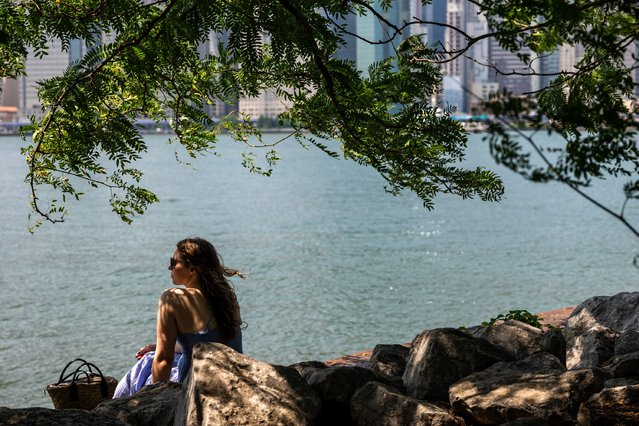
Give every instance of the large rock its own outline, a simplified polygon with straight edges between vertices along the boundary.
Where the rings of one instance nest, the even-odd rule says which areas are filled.
[[[374,349],[369,360],[368,365],[374,372],[387,379],[387,383],[403,392],[405,388],[402,378],[406,365],[410,350],[407,346],[396,344],[377,344]]]
[[[318,361],[304,361],[289,365],[289,367],[294,368],[298,373],[304,377],[306,371],[313,371],[317,369],[325,369],[329,367],[325,363]]]
[[[624,355],[635,352],[639,352],[639,331],[634,329],[629,329],[619,334],[615,340],[614,345],[614,355],[619,356]]]
[[[383,376],[390,377],[397,376],[401,377],[404,372],[409,354],[410,348],[406,346],[397,344],[379,344],[375,346],[369,361],[372,370],[377,373]]]
[[[639,352],[635,352],[629,354],[613,357],[604,364],[602,368],[609,373],[612,378],[639,378]]]
[[[84,410],[74,409],[57,410],[45,408],[22,408],[12,409],[4,407],[0,407],[0,424],[3,425],[37,426],[42,425],[71,426],[127,426],[127,423],[118,420],[113,418],[105,417],[99,414]]]
[[[597,326],[571,338],[568,343],[568,347],[566,359],[566,366],[570,369],[600,367],[614,355],[614,350],[616,334],[613,330],[602,326]]]
[[[537,352],[547,352],[557,357],[560,361],[565,362],[566,354],[566,342],[563,335],[559,329],[551,329],[546,331],[522,322],[514,320],[509,320],[489,326],[479,327],[473,332],[473,336],[483,338],[504,349],[516,359],[524,359]]]
[[[465,422],[460,418],[452,415],[446,410],[434,404],[416,399],[402,394],[396,389],[390,386],[375,382],[370,382],[357,391],[351,400],[351,414],[357,425],[366,426],[372,425],[383,426],[407,426],[411,425],[436,426],[464,426]]]
[[[578,334],[598,326],[602,326],[619,333],[631,329],[639,330],[639,292],[625,292],[610,296],[598,296],[587,299],[576,307],[568,319],[567,324],[569,328]]]
[[[182,389],[182,384],[172,382],[153,385],[143,387],[140,391],[129,397],[125,398],[118,398],[103,402],[94,409],[92,411],[105,417],[110,417],[134,426],[156,426],[173,425],[174,421],[175,411]]]
[[[184,386],[182,395],[176,411],[175,424],[191,426],[210,424],[254,425],[258,424],[279,425],[297,425],[314,424],[320,412],[321,402],[317,395],[294,368],[282,366],[270,365],[241,354],[222,344],[210,343],[196,345],[193,352],[192,371]]]
[[[448,386],[474,372],[482,370],[500,361],[509,361],[514,358],[504,350],[484,339],[476,338],[462,331],[451,328],[436,329],[424,331],[413,340],[403,379],[408,395],[422,400],[448,400]]]
[[[566,371],[561,362],[555,357],[547,353],[540,352],[524,360],[509,363],[501,362],[481,371],[468,376],[450,387],[450,401],[454,413],[465,418],[472,424],[497,425],[527,417],[545,419],[554,425],[572,425],[576,420],[580,404],[596,392],[602,389],[606,376],[600,369],[587,369]]]
[[[353,421],[350,416],[350,402],[351,398],[359,388],[372,381],[384,381],[385,379],[367,368],[356,366],[335,366],[324,369],[306,370],[303,377],[322,400],[322,410],[319,421],[323,424],[349,424]]]
[[[582,404],[579,413],[579,425],[584,426],[615,425],[635,425],[639,424],[639,385],[629,385],[609,388],[605,388],[600,392],[591,396],[592,397]]]

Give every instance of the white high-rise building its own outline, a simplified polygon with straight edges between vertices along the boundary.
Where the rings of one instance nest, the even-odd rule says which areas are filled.
[[[239,111],[242,116],[249,116],[252,120],[261,117],[276,118],[277,116],[291,107],[292,103],[279,97],[272,91],[267,91],[265,90],[255,97],[244,98],[239,100]]]
[[[467,96],[466,92],[468,85],[466,62],[463,56],[453,60],[449,60],[443,64],[443,85],[444,90],[443,103],[446,108],[453,107],[459,112],[465,112],[467,108]],[[444,31],[444,37],[443,48],[448,59],[454,57],[466,47],[467,40],[463,36],[456,28],[462,31],[466,31],[466,17],[465,2],[461,0],[447,0],[446,5],[446,22],[448,25]]]
[[[559,70],[564,71],[572,72],[576,71],[575,65],[583,58],[585,53],[584,49],[582,45],[573,45],[563,44],[559,49]]]
[[[36,57],[32,51],[28,54],[26,62],[26,76],[19,77],[19,113],[21,117],[26,117],[34,115],[38,117],[42,115],[42,106],[37,93],[37,82],[61,75],[73,60],[77,60],[80,56],[80,52],[76,52],[75,47],[80,48],[81,45],[72,45],[70,51],[62,51],[62,44],[60,40],[51,40],[49,44],[48,54],[40,58]]]
[[[465,73],[466,99],[464,106],[467,112],[473,112],[480,107],[481,103],[488,100],[490,95],[499,90],[499,84],[490,79],[489,65],[490,59],[490,44],[488,39],[483,39],[472,45],[467,52],[468,58],[463,58],[466,66]],[[479,9],[475,4],[468,3],[465,11],[466,23],[465,32],[471,36],[479,36],[485,34],[489,31],[488,23],[484,15],[479,13]]]
[[[447,18],[446,22],[448,26],[445,31],[444,42],[444,47],[446,51],[453,55],[457,52],[464,48],[467,42],[460,32],[455,30],[455,28],[465,30],[465,17],[464,4],[466,3],[461,0],[448,0],[447,5]],[[459,60],[454,60],[446,62],[444,66],[445,75],[452,77],[457,77],[461,80],[464,74],[464,62],[461,57]]]
[[[203,107],[205,112],[212,117],[223,118],[230,115],[237,116],[239,111],[239,108],[237,99],[217,99],[211,100],[211,104],[205,104]],[[219,48],[220,43],[227,44],[229,35],[228,31],[223,33],[214,33],[210,34],[209,38],[198,47],[199,53],[202,58],[209,56],[218,57],[220,53]]]
[[[14,79],[5,78],[0,81],[2,91],[0,93],[0,122],[16,122],[18,118],[18,80]]]
[[[273,90],[262,90],[257,96],[240,99],[238,103],[240,116],[249,116],[253,121],[260,117],[275,118],[280,114],[290,108],[291,102],[286,101],[285,99],[279,98]],[[262,36],[262,43],[266,44],[270,44],[270,36],[264,33]]]

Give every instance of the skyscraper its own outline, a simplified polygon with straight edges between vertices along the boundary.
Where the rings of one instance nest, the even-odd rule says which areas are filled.
[[[62,74],[69,65],[71,61],[79,52],[73,49],[73,57],[70,52],[62,50],[62,44],[60,40],[54,39],[49,42],[48,54],[41,58],[37,58],[32,51],[28,54],[26,62],[26,76],[19,77],[19,105],[20,115],[24,117],[34,115],[38,117],[42,115],[42,106],[38,97],[36,83],[42,80],[51,78]]]

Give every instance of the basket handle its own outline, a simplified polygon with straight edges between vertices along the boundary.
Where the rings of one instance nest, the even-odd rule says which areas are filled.
[[[86,361],[80,358],[78,358],[68,363],[61,374],[59,384],[72,376],[69,392],[69,395],[72,400],[77,400],[78,398],[77,384],[76,383],[81,375],[85,375],[87,383],[90,383],[91,376],[99,375],[101,379],[100,382],[100,390],[102,398],[106,398],[108,394],[108,384],[101,370],[94,364]],[[73,373],[69,373],[67,376],[63,377],[64,373],[71,364],[76,361],[80,361],[82,362]],[[82,369],[86,366],[88,368],[88,372]],[[96,369],[97,374],[93,372],[92,368]]]
[[[90,372],[92,372],[90,363],[81,358],[76,358],[68,363],[64,368],[61,373],[57,384],[59,384],[66,380],[74,375],[74,373],[69,373],[69,374],[65,376],[65,373],[68,368],[74,363],[78,361],[82,363],[76,370],[76,372],[85,365],[87,365],[89,369]]]

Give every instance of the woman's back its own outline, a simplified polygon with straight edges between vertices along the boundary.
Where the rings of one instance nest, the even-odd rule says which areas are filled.
[[[177,324],[177,332],[180,334],[186,334],[201,331],[207,329],[212,330],[217,330],[217,324],[214,316],[205,297],[198,288],[170,288],[165,291],[166,298],[162,296],[160,304],[164,300],[171,305]]]

